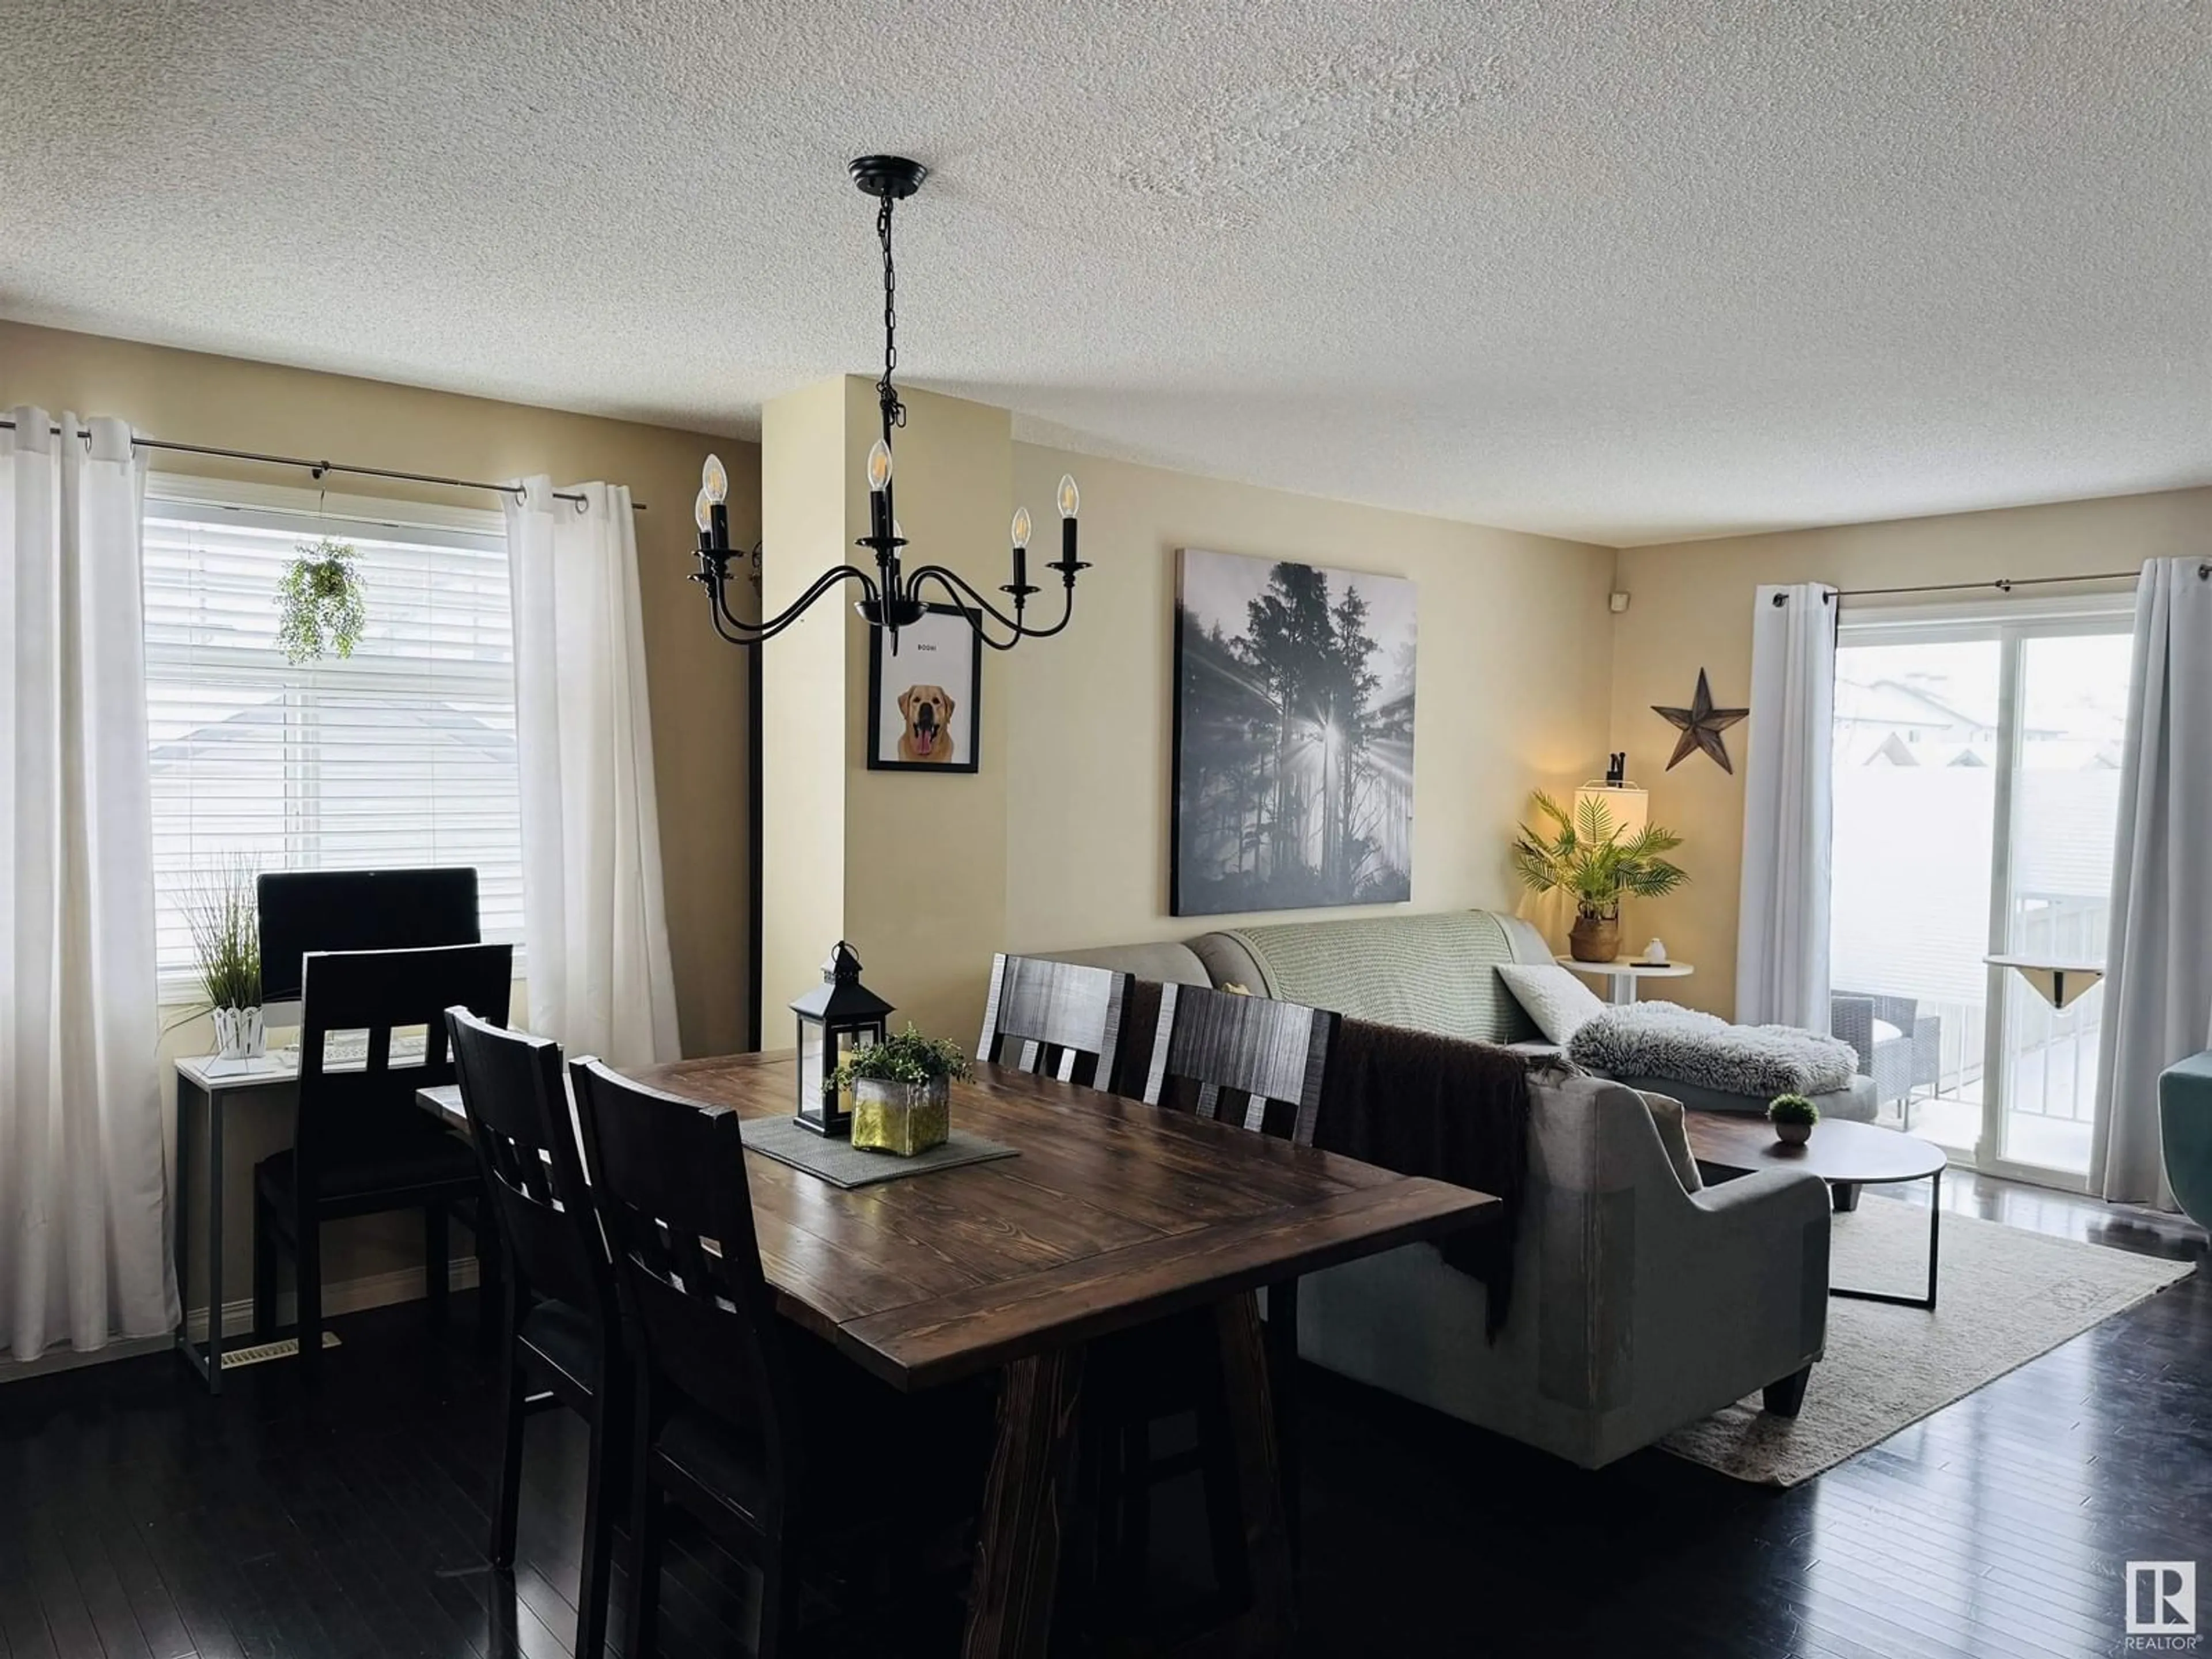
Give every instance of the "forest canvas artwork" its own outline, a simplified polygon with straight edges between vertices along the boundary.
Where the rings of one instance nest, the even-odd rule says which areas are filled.
[[[1183,549],[1178,564],[1174,802],[1170,908],[1187,915],[1407,901],[1411,896],[1416,632],[1416,586],[1401,578]]]

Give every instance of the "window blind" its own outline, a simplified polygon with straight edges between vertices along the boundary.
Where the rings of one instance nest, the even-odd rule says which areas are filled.
[[[483,938],[520,944],[522,916],[520,827],[511,623],[505,538],[491,515],[471,514],[484,529],[421,528],[325,517],[314,512],[161,500],[150,489],[146,508],[143,575],[160,977],[165,998],[191,995],[192,954],[182,904],[196,879],[239,857],[262,869],[368,869],[463,864],[477,868]],[[368,615],[352,657],[291,665],[276,643],[278,580],[301,544],[328,537],[353,545]]]

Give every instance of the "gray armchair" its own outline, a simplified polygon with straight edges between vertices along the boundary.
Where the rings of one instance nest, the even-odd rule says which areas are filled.
[[[1532,1080],[1528,1185],[1516,1246],[1515,1286],[1506,1326],[1494,1343],[1486,1336],[1486,1295],[1480,1283],[1444,1263],[1436,1246],[1419,1243],[1312,1274],[1301,1281],[1299,1349],[1306,1360],[1592,1468],[1602,1466],[1764,1389],[1769,1410],[1796,1416],[1810,1366],[1823,1354],[1829,1301],[1830,1194],[1821,1180],[1801,1170],[1769,1169],[1689,1194],[1670,1163],[1649,1108],[1626,1087],[1591,1076]]]
[[[1832,996],[1832,1034],[1850,1042],[1858,1056],[1857,1072],[1874,1079],[1877,1105],[1898,1101],[1908,1127],[1910,1103],[1915,1088],[1938,1089],[1941,1079],[1942,1024],[1940,1016],[1920,1016],[1917,1001],[1910,998],[1838,991]],[[1900,1035],[1877,1039],[1874,1024],[1878,1019],[1895,1027]]]

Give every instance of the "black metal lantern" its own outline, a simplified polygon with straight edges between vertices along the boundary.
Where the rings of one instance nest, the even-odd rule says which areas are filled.
[[[851,1131],[851,1085],[840,1088],[831,1079],[836,1071],[855,1052],[884,1042],[891,1007],[860,982],[860,963],[849,944],[841,940],[823,966],[823,984],[789,1005],[798,1017],[798,1087],[796,1118],[803,1127],[825,1136],[845,1136]]]

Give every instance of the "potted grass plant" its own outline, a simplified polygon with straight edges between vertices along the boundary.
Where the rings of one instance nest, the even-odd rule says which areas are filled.
[[[1682,846],[1682,837],[1653,823],[1624,838],[1603,802],[1586,797],[1571,815],[1548,794],[1539,790],[1533,799],[1547,827],[1541,831],[1522,823],[1510,852],[1516,872],[1525,886],[1540,894],[1562,888],[1573,897],[1577,915],[1570,936],[1571,955],[1578,962],[1613,962],[1618,956],[1620,902],[1623,896],[1658,897],[1670,894],[1688,879],[1686,872],[1660,855]]]
[[[250,861],[232,860],[194,881],[183,906],[192,945],[202,1000],[192,1012],[211,1013],[216,1030],[219,1060],[240,1060],[259,1058],[265,1052],[257,899],[257,874]]]
[[[950,1040],[925,1038],[910,1022],[903,1032],[854,1053],[833,1074],[836,1085],[852,1090],[851,1142],[855,1147],[910,1157],[944,1143],[950,1133],[949,1083],[971,1075],[965,1052]]]
[[[1767,1117],[1779,1140],[1787,1145],[1802,1146],[1807,1144],[1820,1116],[1820,1109],[1810,1099],[1800,1094],[1783,1094],[1773,1098],[1767,1109]]]

